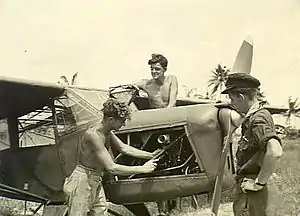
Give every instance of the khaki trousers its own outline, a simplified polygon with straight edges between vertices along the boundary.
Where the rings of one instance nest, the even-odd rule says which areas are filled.
[[[92,170],[79,165],[74,169],[74,170],[70,176],[66,178],[64,183],[63,190],[67,196],[68,204],[69,216],[85,216],[87,215],[92,216],[96,215],[99,216],[107,216],[107,204],[105,195],[104,190],[102,184],[102,179],[101,177],[102,173],[96,172]]]
[[[274,208],[276,204],[274,201],[277,192],[273,182],[268,183],[262,190],[255,192],[250,192],[244,193],[241,188],[242,177],[236,181],[235,190],[235,195],[233,205],[234,216],[272,216],[276,215],[274,209],[276,208]]]

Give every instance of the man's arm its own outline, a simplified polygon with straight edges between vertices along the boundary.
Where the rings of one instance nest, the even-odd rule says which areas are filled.
[[[178,82],[176,77],[174,76],[170,76],[171,80],[170,90],[169,97],[169,103],[167,107],[175,107],[176,105],[177,98],[178,92]]]
[[[139,88],[143,90],[145,90],[145,86],[147,81],[149,81],[147,79],[143,79],[137,82],[133,83],[133,85],[135,85]]]
[[[252,130],[255,139],[261,149],[265,151],[264,159],[262,159],[261,170],[257,179],[258,183],[266,183],[269,178],[276,170],[277,165],[279,160],[283,153],[282,147],[279,139],[275,131],[271,115],[267,112],[262,111],[256,116],[256,120],[254,120]]]
[[[111,140],[115,147],[122,153],[133,157],[145,159],[150,159],[154,157],[156,151],[152,153],[146,151],[140,150],[138,149],[123,143],[111,130],[110,134]]]
[[[91,131],[87,131],[84,138],[89,142],[90,142],[93,149],[100,164],[110,173],[114,175],[129,175],[143,173],[147,173],[152,171],[155,169],[156,165],[155,160],[154,162],[150,160],[142,166],[127,166],[116,164],[109,153],[104,144],[105,142],[105,138],[103,134],[103,136],[99,136],[96,132]]]
[[[266,149],[266,153],[264,157],[263,162],[260,173],[259,174],[257,178],[257,182],[264,184],[267,183],[268,180],[272,174],[276,171],[277,165],[283,153],[283,151],[280,143],[277,139],[271,138],[267,143]]]
[[[252,130],[253,135],[260,148],[265,151],[265,153],[262,160],[260,172],[255,180],[248,178],[244,178],[241,187],[244,192],[248,191],[258,191],[263,189],[264,184],[266,184],[271,175],[276,171],[277,166],[278,162],[282,155],[283,151],[278,137],[275,133],[272,119],[270,115],[262,115],[258,116],[253,125]],[[258,160],[257,163],[259,165],[261,160]]]
[[[258,177],[254,180],[250,178],[244,178],[242,183],[241,186],[242,190],[246,193],[248,191],[259,191],[263,189],[268,180],[271,176],[276,170],[278,162],[283,153],[282,148],[278,140],[273,138],[267,142],[266,151],[266,153],[264,157],[263,162],[260,173],[259,173]]]

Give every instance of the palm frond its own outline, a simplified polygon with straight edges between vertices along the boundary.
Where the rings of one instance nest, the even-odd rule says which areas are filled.
[[[220,89],[222,90],[222,88],[225,84],[226,81],[228,77],[228,75],[230,71],[226,66],[222,66],[221,64],[218,64],[216,68],[213,70],[211,70],[212,74],[210,77],[211,77],[208,81],[208,87],[212,87],[211,92],[210,90],[212,96],[214,94]]]
[[[212,90],[211,93],[212,95],[216,93],[219,87],[219,85],[215,85]]]
[[[298,97],[297,97],[294,102],[296,104],[298,100]]]
[[[78,72],[77,72],[73,75],[71,83],[72,85],[76,85],[76,80],[78,76]]]
[[[217,83],[218,81],[218,79],[211,79],[206,82],[208,83]]]
[[[212,77],[218,77],[219,75],[217,71],[218,70],[211,70],[212,74],[213,73]]]
[[[63,84],[65,84],[69,85],[69,82],[67,78],[65,78],[67,77],[63,75],[63,76],[60,77],[60,78],[63,82]]]

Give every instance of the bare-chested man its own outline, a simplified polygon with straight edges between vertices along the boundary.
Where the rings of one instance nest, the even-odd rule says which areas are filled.
[[[152,79],[147,80],[143,80],[135,85],[144,91],[148,94],[150,108],[156,109],[158,108],[162,108],[175,107],[177,98],[178,90],[178,82],[176,77],[172,75],[164,76],[167,69],[168,64],[168,60],[163,55],[159,54],[152,54],[152,58],[148,61],[148,65],[150,65]],[[168,200],[164,201],[157,201],[158,211],[160,216],[169,215],[171,209],[175,208],[176,204],[176,200]]]
[[[107,205],[104,190],[102,184],[103,171],[105,170],[114,175],[127,175],[152,172],[156,168],[157,160],[150,160],[142,166],[128,166],[116,164],[111,155],[111,144],[115,146],[120,152],[134,157],[146,159],[151,159],[157,154],[159,149],[152,153],[137,149],[123,143],[112,131],[117,130],[124,125],[126,120],[130,118],[130,110],[126,104],[115,99],[110,98],[103,104],[103,117],[102,121],[95,125],[88,128],[84,134],[80,145],[79,158],[78,164],[70,176],[66,178],[64,185],[64,191],[68,196],[69,215],[73,216],[94,215],[100,216],[107,215]]]
[[[158,54],[152,54],[152,58],[147,62],[150,66],[151,70],[152,79],[147,80],[143,80],[135,85],[139,86],[138,87],[146,92],[148,96],[151,109],[152,108],[158,108],[173,107],[176,105],[176,101],[178,92],[178,86],[177,77],[170,75],[165,77],[165,73],[167,69],[168,64],[168,60],[162,55]]]

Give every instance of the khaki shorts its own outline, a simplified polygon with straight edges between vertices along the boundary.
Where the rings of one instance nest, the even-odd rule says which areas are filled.
[[[92,170],[79,165],[75,169],[70,176],[66,178],[64,184],[63,189],[66,195],[67,195],[69,216],[83,216],[88,215],[107,216],[107,204],[105,195],[104,190],[102,184],[102,173],[96,172]]]

